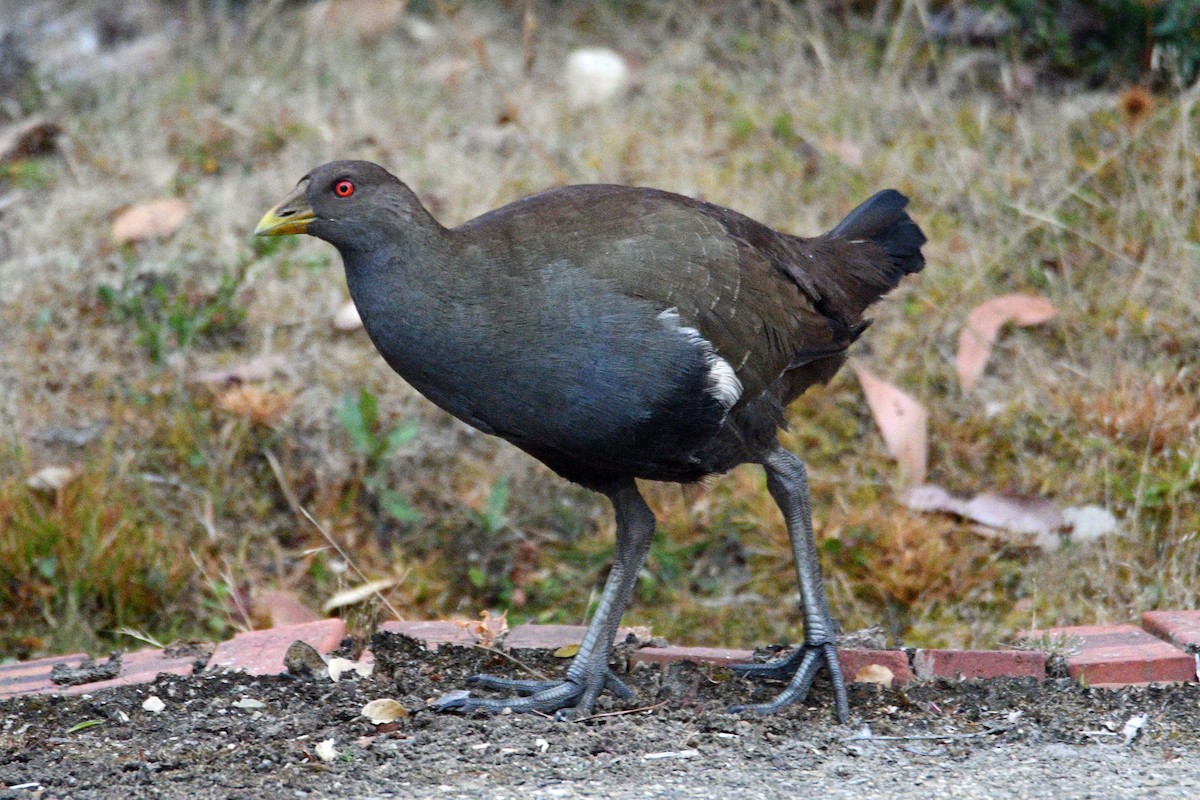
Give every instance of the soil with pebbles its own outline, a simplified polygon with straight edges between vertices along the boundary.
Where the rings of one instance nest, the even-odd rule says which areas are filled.
[[[560,674],[566,662],[545,651],[516,651],[513,660],[478,649],[445,646],[431,653],[404,636],[379,635],[374,642],[376,674],[364,679],[224,674],[161,677],[157,682],[74,697],[32,696],[0,702],[0,798],[284,798],[317,797],[676,798],[824,796],[1019,797],[1195,797],[1200,795],[1200,684],[1107,690],[1082,687],[1068,679],[918,682],[901,689],[867,685],[851,686],[852,723],[838,726],[830,715],[828,684],[817,682],[811,701],[770,717],[727,714],[730,703],[762,700],[779,686],[756,684],[712,666],[637,667],[627,677],[638,698],[629,704],[604,698],[593,717],[569,723],[538,715],[469,716],[435,713],[426,704],[477,672],[528,677],[515,660],[544,674]],[[360,713],[366,701],[394,697],[410,713],[379,728]],[[323,760],[317,744],[333,739],[333,759]],[[142,708],[152,694],[165,704],[157,714]],[[1133,736],[1128,723],[1144,716]]]

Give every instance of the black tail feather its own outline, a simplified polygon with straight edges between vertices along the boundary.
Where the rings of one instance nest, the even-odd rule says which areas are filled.
[[[926,263],[920,249],[927,240],[920,228],[904,210],[909,201],[905,195],[893,189],[887,189],[877,193],[853,210],[834,228],[826,236],[850,241],[863,240],[872,242],[879,246],[888,257],[896,274],[889,277],[893,286],[905,274],[920,272]]]

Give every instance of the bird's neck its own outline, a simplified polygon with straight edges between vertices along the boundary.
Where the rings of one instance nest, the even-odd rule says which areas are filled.
[[[393,238],[384,246],[361,250],[339,247],[344,262],[348,287],[372,342],[392,367],[415,386],[425,382],[424,366],[438,361],[427,358],[432,351],[444,353],[455,346],[447,320],[459,298],[460,265],[455,257],[455,243],[451,232],[437,225],[408,227],[402,237]]]

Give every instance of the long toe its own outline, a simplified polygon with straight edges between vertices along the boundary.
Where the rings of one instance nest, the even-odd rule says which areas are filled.
[[[484,674],[479,674],[468,677],[466,683],[470,686],[496,691],[509,692],[524,696],[530,695],[554,688],[565,682],[560,680],[513,679]]]
[[[440,697],[431,706],[437,711],[470,711],[554,714],[561,718],[578,718],[590,714],[600,693],[607,690],[625,700],[633,698],[633,692],[607,668],[583,679],[545,680],[511,679],[488,675],[478,675],[468,678],[468,685],[498,691],[510,691],[523,696],[514,698],[497,698],[475,697],[465,690],[454,691]]]
[[[506,691],[515,693],[519,695],[530,695],[559,686],[567,681],[559,680],[512,679],[485,674],[478,674],[467,678],[466,682],[469,686],[498,691]],[[622,699],[632,699],[633,691],[610,670],[606,677],[604,688]]]
[[[789,680],[795,673],[804,659],[805,647],[798,647],[785,657],[762,663],[734,664],[730,666],[731,671],[752,679],[781,680]]]
[[[508,711],[515,713],[531,713],[554,714],[569,708],[579,715],[589,714],[591,707],[583,708],[585,686],[571,681],[563,681],[523,697],[511,698],[494,698],[472,697],[469,691],[459,690],[444,695],[432,704],[434,710],[467,712],[478,711],[497,713]]]
[[[803,700],[807,695],[815,677],[822,668],[828,668],[834,692],[836,714],[839,722],[847,722],[849,718],[849,705],[845,682],[835,645],[831,644],[804,645],[783,661],[762,665],[746,665],[753,666],[774,667],[779,671],[792,670],[787,687],[771,701],[759,704],[731,706],[729,710],[733,713],[746,712],[770,714]],[[761,676],[774,677],[768,670],[754,671],[742,669],[738,671],[757,677]]]

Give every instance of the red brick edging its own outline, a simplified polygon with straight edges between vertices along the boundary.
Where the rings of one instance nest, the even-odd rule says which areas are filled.
[[[1131,625],[1069,627],[1022,633],[1024,639],[1048,636],[1063,647],[1068,673],[1094,687],[1197,680],[1200,663],[1200,610],[1196,611],[1149,611],[1141,618],[1144,629]],[[1023,677],[1043,680],[1046,672],[1046,654],[1035,650],[969,651],[930,649],[913,651],[912,656],[902,650],[844,650],[839,651],[846,679],[903,684],[914,679]],[[0,666],[0,699],[28,694],[85,694],[116,686],[147,683],[162,673],[188,675],[197,670],[197,656],[170,655],[158,649],[124,654],[119,675],[113,679],[73,686],[60,686],[50,681],[51,670],[58,664],[78,665],[86,656],[74,654]],[[203,670],[240,670],[255,676],[285,673],[284,654],[294,641],[304,641],[323,654],[335,649],[345,634],[345,623],[337,618],[238,634],[216,646],[210,657],[199,659]],[[669,646],[640,648],[632,654],[632,664],[666,664],[686,660],[724,665],[751,661],[752,651],[715,648]],[[509,631],[502,645],[506,650],[556,648],[580,642],[584,627],[561,625],[521,625]],[[474,644],[477,638],[462,625],[443,621],[404,621],[382,624],[381,630],[405,634],[422,641],[428,648],[446,644]]]

